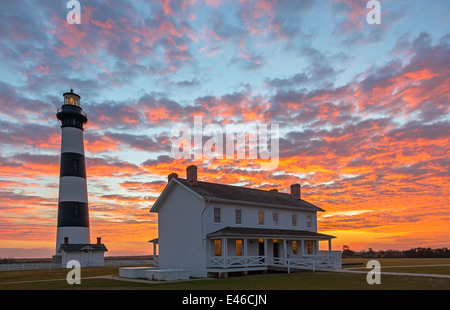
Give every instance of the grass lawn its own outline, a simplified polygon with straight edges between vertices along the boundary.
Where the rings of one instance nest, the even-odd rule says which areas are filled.
[[[374,259],[380,261],[381,270],[385,272],[416,273],[425,274],[433,274],[450,275],[450,258],[383,258],[379,259]],[[368,261],[373,259],[367,259],[353,258],[351,259],[344,259],[342,263],[350,265],[344,265],[343,268],[350,268],[356,270],[368,270],[366,267]],[[355,265],[359,263],[361,265]]]
[[[67,269],[0,272],[0,290],[70,290],[89,289],[102,290],[106,289],[129,290],[272,290],[450,290],[450,278],[440,278],[393,275],[381,275],[381,285],[369,285],[366,280],[366,274],[354,274],[327,272],[320,272],[304,271],[290,274],[280,273],[257,274],[246,276],[231,276],[226,279],[200,279],[176,282],[163,282],[155,284],[127,281],[122,281],[106,278],[89,278],[99,276],[118,275],[120,267],[94,267],[81,269],[81,285],[69,285],[66,281]],[[430,266],[440,264],[450,264],[450,259],[379,259],[382,271],[395,272],[430,273],[449,274],[449,266]],[[361,267],[361,270],[369,271],[364,267],[369,259],[353,259],[344,261],[344,263],[361,263],[365,265],[350,265],[349,268]],[[383,269],[383,266],[406,266],[409,265],[431,265],[427,267],[400,267]]]

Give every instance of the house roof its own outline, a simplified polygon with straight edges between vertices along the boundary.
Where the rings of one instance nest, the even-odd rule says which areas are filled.
[[[207,237],[232,236],[241,236],[264,237],[275,238],[279,237],[298,238],[306,238],[328,240],[336,237],[311,231],[299,230],[277,229],[258,228],[238,227],[225,227],[207,235]]]
[[[324,211],[324,210],[302,199],[298,199],[287,193],[283,193],[274,191],[270,191],[230,185],[198,181],[195,187],[185,179],[181,178],[173,178],[177,181],[205,199],[217,200],[217,201],[240,202],[255,204],[261,204],[292,207],[298,207],[304,209],[308,209],[312,211]]]
[[[76,251],[84,251],[88,250],[97,251],[108,251],[105,245],[103,244],[61,244],[58,250],[58,252],[65,251],[65,252]]]

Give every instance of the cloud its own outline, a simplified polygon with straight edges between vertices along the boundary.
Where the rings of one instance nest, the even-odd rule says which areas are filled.
[[[447,205],[449,125],[450,37],[441,28],[437,29],[405,5],[382,2],[382,25],[367,25],[365,3],[337,0],[323,6],[317,1],[221,1],[171,0],[119,2],[91,1],[82,5],[82,25],[67,25],[65,5],[43,0],[32,9],[17,2],[5,3],[0,13],[2,38],[0,45],[2,71],[0,75],[0,204],[3,209],[1,235],[12,241],[18,233],[37,241],[40,233],[53,246],[54,237],[48,228],[55,225],[61,131],[55,114],[61,103],[61,94],[71,88],[82,95],[82,106],[89,118],[84,133],[93,234],[100,234],[116,246],[128,242],[134,246],[140,240],[148,241],[148,234],[155,234],[156,221],[147,211],[167,182],[167,175],[173,171],[185,177],[185,168],[191,164],[198,165],[201,180],[289,192],[290,183],[302,183],[302,198],[330,211],[320,220],[323,228],[349,233],[357,229],[374,233],[391,232],[393,240],[404,240],[405,236],[418,237],[426,227],[428,236],[441,236],[446,218],[441,219]],[[192,128],[194,116],[203,116],[203,124],[255,123],[280,124],[280,161],[276,171],[260,171],[260,159],[176,160],[170,156],[170,132],[174,125],[183,123]]]

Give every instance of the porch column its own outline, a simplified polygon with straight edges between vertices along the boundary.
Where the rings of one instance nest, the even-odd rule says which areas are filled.
[[[262,239],[264,240],[264,256],[266,257],[265,262],[266,266],[268,263],[268,247],[267,238]]]
[[[227,238],[225,237],[222,238],[223,255],[223,263],[226,268],[227,266]]]
[[[247,268],[248,264],[248,260],[247,255],[248,255],[247,250],[247,238],[244,238],[243,241],[244,245],[243,243],[243,253],[245,265]]]
[[[287,259],[287,243],[286,239],[283,239],[283,257],[286,262]]]
[[[327,254],[331,255],[332,250],[331,241],[331,237],[328,241],[328,251],[329,253]]]
[[[305,255],[304,252],[304,240],[302,239],[300,240],[301,248],[301,255],[304,256]]]

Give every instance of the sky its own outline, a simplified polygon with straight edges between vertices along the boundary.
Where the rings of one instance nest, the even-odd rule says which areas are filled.
[[[301,183],[302,198],[327,211],[318,213],[318,231],[336,236],[332,249],[340,251],[345,244],[353,250],[401,250],[416,247],[450,247],[450,203],[450,2],[446,0],[380,0],[380,24],[368,24],[368,1],[332,0],[194,0],[120,1],[80,0],[81,24],[69,24],[66,17],[71,9],[65,0],[13,1],[0,0],[0,257],[49,257],[55,253],[61,130],[55,115],[63,100],[62,94],[72,88],[81,96],[81,105],[89,119],[84,132],[89,198],[91,242],[101,236],[109,251],[107,255],[151,255],[152,245],[147,241],[157,237],[157,215],[148,212],[166,184],[168,174],[174,172],[185,178],[187,165],[198,165],[198,180],[288,192],[291,184]],[[279,162],[276,169],[261,169],[262,159],[176,159],[171,152],[173,128],[182,124],[193,127],[195,116],[201,116],[204,124],[279,124]]]

